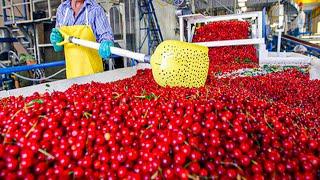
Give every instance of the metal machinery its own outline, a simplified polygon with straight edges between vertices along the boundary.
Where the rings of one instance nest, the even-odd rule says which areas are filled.
[[[4,16],[2,17],[4,24],[13,36],[14,41],[18,42],[23,52],[33,55],[37,61],[37,64],[29,66],[19,66],[19,64],[11,64],[0,68],[0,74],[3,75],[9,76],[14,73],[24,71],[35,70],[42,73],[35,79],[26,78],[35,82],[46,81],[51,81],[52,78],[59,73],[63,72],[63,69],[49,76],[45,76],[43,69],[55,67],[59,67],[63,68],[65,64],[64,60],[59,60],[48,62],[44,56],[48,49],[52,48],[52,46],[45,37],[43,28],[46,26],[50,28],[54,26],[56,10],[58,6],[63,0],[51,1],[53,0],[2,0],[2,4],[1,8]],[[109,16],[111,25],[115,36],[115,45],[121,47],[131,49],[136,48],[131,44],[127,45],[127,38],[134,35],[134,26],[133,22],[134,10],[133,13],[130,7],[136,5],[134,0],[123,1],[115,0],[99,0],[97,1],[105,10],[107,15]],[[116,63],[109,62],[109,70],[114,68]],[[121,67],[127,67],[128,62],[125,58]],[[13,55],[18,58],[17,54]]]
[[[300,38],[294,36],[288,35],[283,35],[281,39],[282,41],[282,49],[285,51],[289,51],[287,52],[293,51],[298,47],[303,47],[305,50],[304,54],[305,52],[307,55],[314,56],[320,58],[320,45],[313,43],[313,41],[316,42],[320,41],[320,40],[319,36],[313,35],[315,36],[302,36],[305,37],[309,37],[307,41],[306,39],[300,37]],[[277,38],[276,35],[275,38]]]
[[[270,42],[273,43],[273,47],[276,47],[278,52],[280,50],[288,52],[294,51],[298,47],[303,47],[306,51],[305,53],[310,56],[320,57],[320,36],[310,32],[312,24],[311,17],[311,10],[303,10],[306,15],[305,24],[305,28],[298,28],[298,22],[301,21],[299,14],[299,10],[301,7],[292,0],[282,0],[275,6],[276,8],[271,9],[271,14],[275,14],[275,17],[279,18],[278,22],[284,25],[284,28],[282,29],[283,33],[278,30],[280,28],[276,28],[276,32],[273,37],[273,40]],[[284,16],[284,18],[280,19],[281,16]]]
[[[138,0],[139,20],[139,29],[140,29],[138,37],[139,41],[138,51],[141,52],[142,48],[147,41],[147,47],[148,54],[151,54],[157,46],[158,45],[163,41],[163,37],[161,29],[156,15],[155,10],[153,3],[153,0]],[[191,0],[157,0],[155,1],[160,1],[164,3],[173,5],[176,9],[176,15],[177,17],[182,15],[191,14],[192,12],[191,8],[192,10],[193,1]]]
[[[9,28],[5,27],[0,27],[0,43],[1,41],[0,48],[0,68],[5,69],[15,66],[20,66],[27,62],[25,62],[25,60],[19,58],[16,50],[13,43],[17,42],[17,39],[12,37],[11,33]],[[17,78],[21,77],[21,75],[17,74],[8,74],[4,73],[0,75],[0,89],[10,89],[21,86]],[[43,73],[40,69],[35,69],[28,72],[31,77],[32,75],[32,78],[41,78],[43,74]]]
[[[251,24],[251,36],[249,39],[229,40],[220,41],[216,41],[197,43],[209,47],[229,46],[244,45],[256,45],[260,65],[268,64],[289,65],[310,65],[313,58],[300,54],[292,52],[281,52],[279,48],[277,52],[269,52],[266,50],[265,37],[264,33],[266,28],[265,23],[265,14],[260,11],[256,12],[251,12],[239,14],[226,15],[220,16],[204,16],[200,14],[196,14],[181,16],[179,17],[180,21],[180,29],[187,29],[187,35],[185,39],[184,31],[180,31],[180,40],[183,41],[191,42],[197,24],[210,23],[210,22],[228,20],[248,20]],[[184,26],[185,22],[187,23],[187,26]],[[280,44],[281,40],[277,42]]]
[[[194,9],[194,6],[192,1],[190,0],[175,0],[174,2],[174,6],[177,8],[176,15],[177,16],[185,15],[190,14],[192,14],[192,9]]]
[[[155,49],[163,40],[162,32],[161,31],[157,16],[156,15],[154,6],[152,0],[138,0],[139,18],[139,27],[140,31],[139,32],[139,44],[138,51],[141,52],[142,48],[146,41],[148,42],[148,54],[151,54]]]
[[[13,53],[14,54],[15,54],[15,50],[13,46],[13,41],[14,43],[15,39],[11,37],[11,35],[9,29],[5,27],[1,27],[0,30],[0,37],[1,41],[0,48],[0,62],[5,66],[12,66],[10,65],[17,63],[11,58]],[[14,86],[14,80],[11,76],[6,74],[2,74],[0,77],[0,90],[5,89],[12,89]]]
[[[13,42],[17,40],[13,38],[12,37],[9,29],[5,27],[0,27],[0,36],[1,40],[0,49],[0,61],[4,64],[8,66],[9,66],[14,63],[10,61],[10,55],[11,53],[15,53],[15,49],[13,45]]]
[[[183,41],[192,42],[193,36],[197,24],[209,23],[211,22],[218,21],[244,19],[248,19],[252,22],[251,25],[252,35],[251,33],[251,38],[247,39],[235,40],[213,41],[212,42],[198,43],[210,47],[227,46],[238,45],[244,45],[253,44],[259,46],[259,57],[260,59],[264,57],[261,51],[265,48],[262,30],[263,28],[263,23],[262,19],[263,17],[262,12],[248,12],[250,13],[237,14],[218,16],[205,16],[201,14],[195,14],[180,16],[179,19],[180,25],[180,29],[187,29],[187,34],[185,39],[185,31],[180,31],[180,40]],[[187,25],[185,27],[185,20]]]
[[[285,35],[281,37],[283,31],[283,27],[281,23],[278,24],[276,29],[279,36],[274,36],[276,37],[277,47],[278,47],[276,52],[270,52],[266,50],[266,16],[265,11],[259,11],[257,12],[251,12],[239,14],[226,15],[220,16],[204,16],[200,14],[196,14],[181,16],[179,18],[180,25],[180,29],[186,29],[188,35],[184,35],[185,31],[180,31],[180,40],[183,41],[192,42],[193,35],[195,32],[195,27],[199,24],[208,23],[216,21],[231,20],[246,20],[251,22],[251,35],[249,39],[229,40],[197,43],[209,47],[230,46],[243,45],[254,45],[257,47],[257,51],[259,59],[259,64],[264,65],[268,64],[275,65],[296,66],[305,65],[310,66],[310,79],[320,79],[320,60],[315,56],[307,56],[299,53],[291,52],[281,52],[280,47],[286,37],[287,38],[289,37]],[[309,52],[313,53],[318,50],[313,46],[309,45],[308,50]],[[283,17],[279,16],[279,21],[283,21]],[[280,10],[280,15],[283,14]],[[185,27],[185,21],[187,25]]]
[[[38,47],[39,41],[39,35],[37,31],[36,25],[48,21],[54,21],[55,17],[54,15],[57,7],[63,0],[59,1],[41,0],[30,0],[14,1],[2,0],[2,5],[3,17],[4,25],[8,27],[11,31],[14,37],[22,44],[25,51],[31,54],[35,55],[36,59],[40,62],[39,52],[39,48],[44,47],[40,44]]]

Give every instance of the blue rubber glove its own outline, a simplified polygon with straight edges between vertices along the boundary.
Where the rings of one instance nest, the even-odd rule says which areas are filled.
[[[111,47],[115,46],[114,45],[112,41],[103,41],[100,45],[99,50],[99,54],[102,58],[106,59],[110,58],[111,54],[110,46]]]
[[[50,36],[50,41],[54,48],[55,52],[61,52],[63,50],[63,46],[60,46],[56,44],[59,43],[63,41],[64,39],[61,34],[57,28],[53,28],[51,33]]]

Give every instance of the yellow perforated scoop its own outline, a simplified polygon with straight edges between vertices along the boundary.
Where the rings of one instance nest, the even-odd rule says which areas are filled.
[[[138,62],[146,63],[150,63],[151,65],[153,76],[155,80],[160,86],[181,87],[199,87],[204,86],[207,78],[209,66],[208,48],[207,47],[175,40],[168,40],[161,43],[156,49],[152,56],[145,55],[140,53],[133,52],[119,48],[115,47],[111,47],[111,53],[119,56],[126,57],[138,60]],[[65,40],[61,43],[58,44],[61,45],[68,43],[72,43],[91,48],[98,50],[100,45],[99,43],[79,39],[75,37],[69,36],[60,30]]]
[[[159,85],[164,86],[193,87],[199,87],[204,86],[207,78],[209,65],[208,48],[206,47],[179,41],[169,40],[161,43],[156,49],[153,55],[152,55],[150,63],[152,68],[152,72],[155,80]]]

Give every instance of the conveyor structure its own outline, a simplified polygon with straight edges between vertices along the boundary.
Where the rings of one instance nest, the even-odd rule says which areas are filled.
[[[239,14],[226,15],[220,16],[206,16],[199,14],[180,16],[179,19],[180,29],[182,29],[180,32],[180,40],[183,41],[192,42],[193,36],[195,32],[195,28],[197,24],[204,24],[217,21],[234,20],[248,20],[251,24],[251,36],[247,39],[240,39],[230,40],[216,41],[196,43],[209,47],[231,46],[244,45],[255,45],[257,49],[257,53],[259,58],[259,64],[262,65],[268,64],[283,65],[310,65],[312,58],[307,56],[296,53],[290,52],[291,53],[284,52],[280,52],[279,48],[277,52],[267,52],[265,41],[266,23],[265,11],[257,11],[255,12],[251,12]],[[276,43],[281,44],[281,39]],[[185,36],[185,28],[187,33]],[[184,24],[188,24],[185,26]]]
[[[292,51],[296,46],[301,45],[305,47],[308,51],[306,53],[309,55],[314,56],[320,58],[320,45],[315,44],[299,38],[293,36],[287,35],[283,35],[282,40],[282,46],[284,46],[286,51]]]
[[[66,90],[74,84],[84,84],[92,82],[92,81],[97,82],[103,83],[112,82],[123,79],[133,77],[131,76],[137,75],[136,74],[139,69],[143,69],[150,68],[150,65],[146,64],[138,64],[137,66],[118,69],[95,74],[93,75],[87,76],[71,79],[61,80],[48,83],[45,83],[37,85],[27,87],[16,89],[5,91],[7,90],[0,91],[0,98],[2,98],[12,96],[27,96],[31,95],[35,92],[41,93],[59,91],[64,91]]]

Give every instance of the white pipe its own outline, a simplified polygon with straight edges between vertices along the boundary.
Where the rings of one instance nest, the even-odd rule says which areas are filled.
[[[213,47],[230,46],[245,45],[258,44],[262,44],[264,43],[264,39],[262,38],[257,38],[253,39],[248,39],[230,40],[212,41],[208,42],[204,42],[194,43],[195,44],[204,46],[209,47]]]
[[[52,18],[52,13],[51,4],[51,0],[47,0],[48,6],[48,14],[49,18]]]
[[[180,16],[179,19],[180,33],[180,41],[184,41],[184,20],[182,16]]]
[[[145,62],[146,55],[141,53],[131,52],[133,51],[126,50],[119,48],[115,47],[111,47],[110,49],[112,54],[113,54],[124,57],[135,59],[139,61],[140,62]],[[100,46],[100,44],[95,42],[79,39],[72,37],[71,36],[70,40],[72,43],[80,45],[86,47],[98,50]]]
[[[277,45],[277,49],[278,57],[280,53],[281,41],[281,37],[282,33],[279,29],[278,34],[278,38]]]
[[[123,30],[123,39],[124,43],[123,47],[127,48],[127,30],[126,25],[127,27],[126,22],[125,9],[125,5],[124,3],[120,3],[120,12],[121,14],[119,16],[122,14]],[[127,61],[128,61],[127,58],[124,58],[123,61],[124,67],[126,68],[128,64]],[[130,17],[129,20],[129,24],[131,20],[131,19]],[[129,12],[129,17],[130,15],[130,10]],[[129,4],[130,6],[130,1]]]
[[[187,38],[188,36],[187,42],[191,42],[192,41],[191,36],[191,26],[190,22],[187,22]]]
[[[195,18],[190,20],[191,25],[192,24],[199,23],[208,23],[218,21],[222,21],[238,19],[245,19],[254,17],[258,17],[259,16],[259,12],[257,11],[255,12],[248,12],[240,14],[220,15],[222,16],[210,16],[203,18]]]
[[[258,38],[263,38],[263,32],[262,34],[263,30],[263,29],[262,23],[263,24],[262,20],[263,22],[262,18],[263,14],[262,16],[262,12],[258,12],[258,27],[257,31],[258,35]]]

